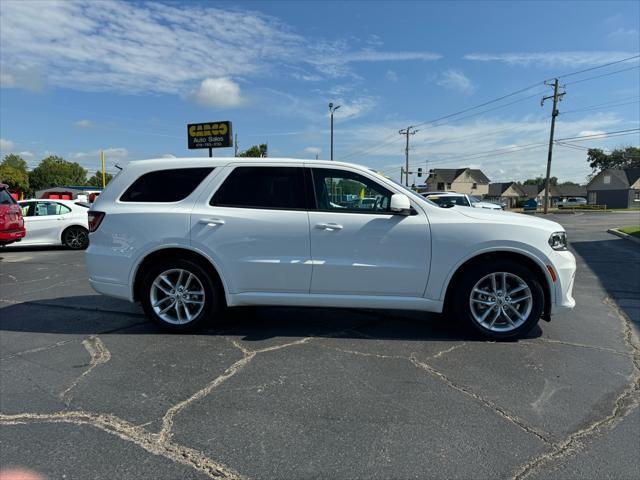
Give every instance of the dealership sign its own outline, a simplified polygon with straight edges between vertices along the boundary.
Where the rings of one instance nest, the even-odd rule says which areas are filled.
[[[221,148],[233,146],[232,135],[232,125],[230,121],[217,122],[193,124],[188,124],[188,149],[210,148]]]

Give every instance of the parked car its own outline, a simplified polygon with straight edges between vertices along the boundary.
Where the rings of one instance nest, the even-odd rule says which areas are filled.
[[[576,263],[568,249],[564,227],[554,222],[518,214],[471,208],[443,208],[367,168],[340,162],[268,159],[188,158],[180,159],[158,159],[130,162],[110,183],[89,211],[90,243],[86,257],[91,286],[100,293],[141,303],[148,318],[172,331],[191,330],[218,318],[222,306],[269,305],[403,309],[445,312],[488,338],[501,339],[522,336],[542,318],[575,305],[572,292]],[[334,205],[330,194],[347,183],[363,191],[366,198],[383,198],[370,209]]]
[[[581,197],[568,197],[570,198],[565,198],[558,202],[557,204],[558,208],[570,207],[575,206],[583,205],[587,205],[587,201],[585,198]]]
[[[5,246],[20,241],[25,235],[24,223],[21,210],[16,201],[10,193],[6,184],[0,184],[0,246]]]
[[[434,193],[427,192],[422,194],[426,198],[441,206],[448,208],[455,205],[472,207],[477,208],[484,208],[494,210],[503,210],[502,206],[493,203],[481,201],[478,197],[462,194],[450,192]]]
[[[72,249],[86,249],[89,241],[88,230],[88,205],[71,200],[40,200],[33,199],[18,202],[22,211],[27,232],[20,245],[63,245]]]

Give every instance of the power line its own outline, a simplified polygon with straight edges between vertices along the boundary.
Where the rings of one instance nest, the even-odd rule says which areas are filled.
[[[638,103],[640,102],[640,100],[629,101],[627,102],[622,102],[619,100],[615,101],[598,104],[592,105],[577,109],[565,111],[562,112],[563,115],[579,112],[596,110],[602,107],[610,107],[623,106]],[[634,98],[640,98],[640,97],[631,97]]]
[[[640,127],[635,129],[630,129],[611,132],[605,132],[597,134],[593,134],[580,136],[561,138],[556,140],[559,141],[595,138],[607,138],[613,136],[621,136],[628,135],[633,133],[640,132]]]
[[[585,81],[591,80],[599,78],[605,77],[616,74],[631,70],[640,68],[640,65],[636,66],[635,66],[610,72],[603,74],[590,77],[588,77],[574,81],[566,83],[565,86],[584,82]]]
[[[602,68],[616,64],[625,62],[636,58],[640,58],[640,55],[637,55],[629,57],[623,59],[603,64],[589,68],[578,71],[565,74],[559,76],[556,78],[563,78],[575,75]]]

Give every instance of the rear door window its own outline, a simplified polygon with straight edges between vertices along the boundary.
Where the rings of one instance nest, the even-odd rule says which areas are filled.
[[[281,209],[297,210],[306,209],[304,171],[303,167],[291,167],[248,166],[244,167],[236,167],[229,175],[213,196],[209,204],[213,206],[235,207],[244,208]]]
[[[3,188],[1,189],[0,190],[0,204],[5,205],[11,205],[16,203],[14,199],[7,190],[7,189]]]
[[[120,202],[154,202],[163,203],[176,202],[184,199],[191,194],[204,179],[213,171],[213,167],[207,167],[205,168],[189,168],[160,170],[147,173],[138,178],[120,197]]]

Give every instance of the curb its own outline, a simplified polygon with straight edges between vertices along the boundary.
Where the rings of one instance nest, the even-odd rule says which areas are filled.
[[[616,229],[608,229],[607,232],[621,238],[629,240],[636,243],[640,244],[640,239],[636,238],[633,236],[620,231]]]

